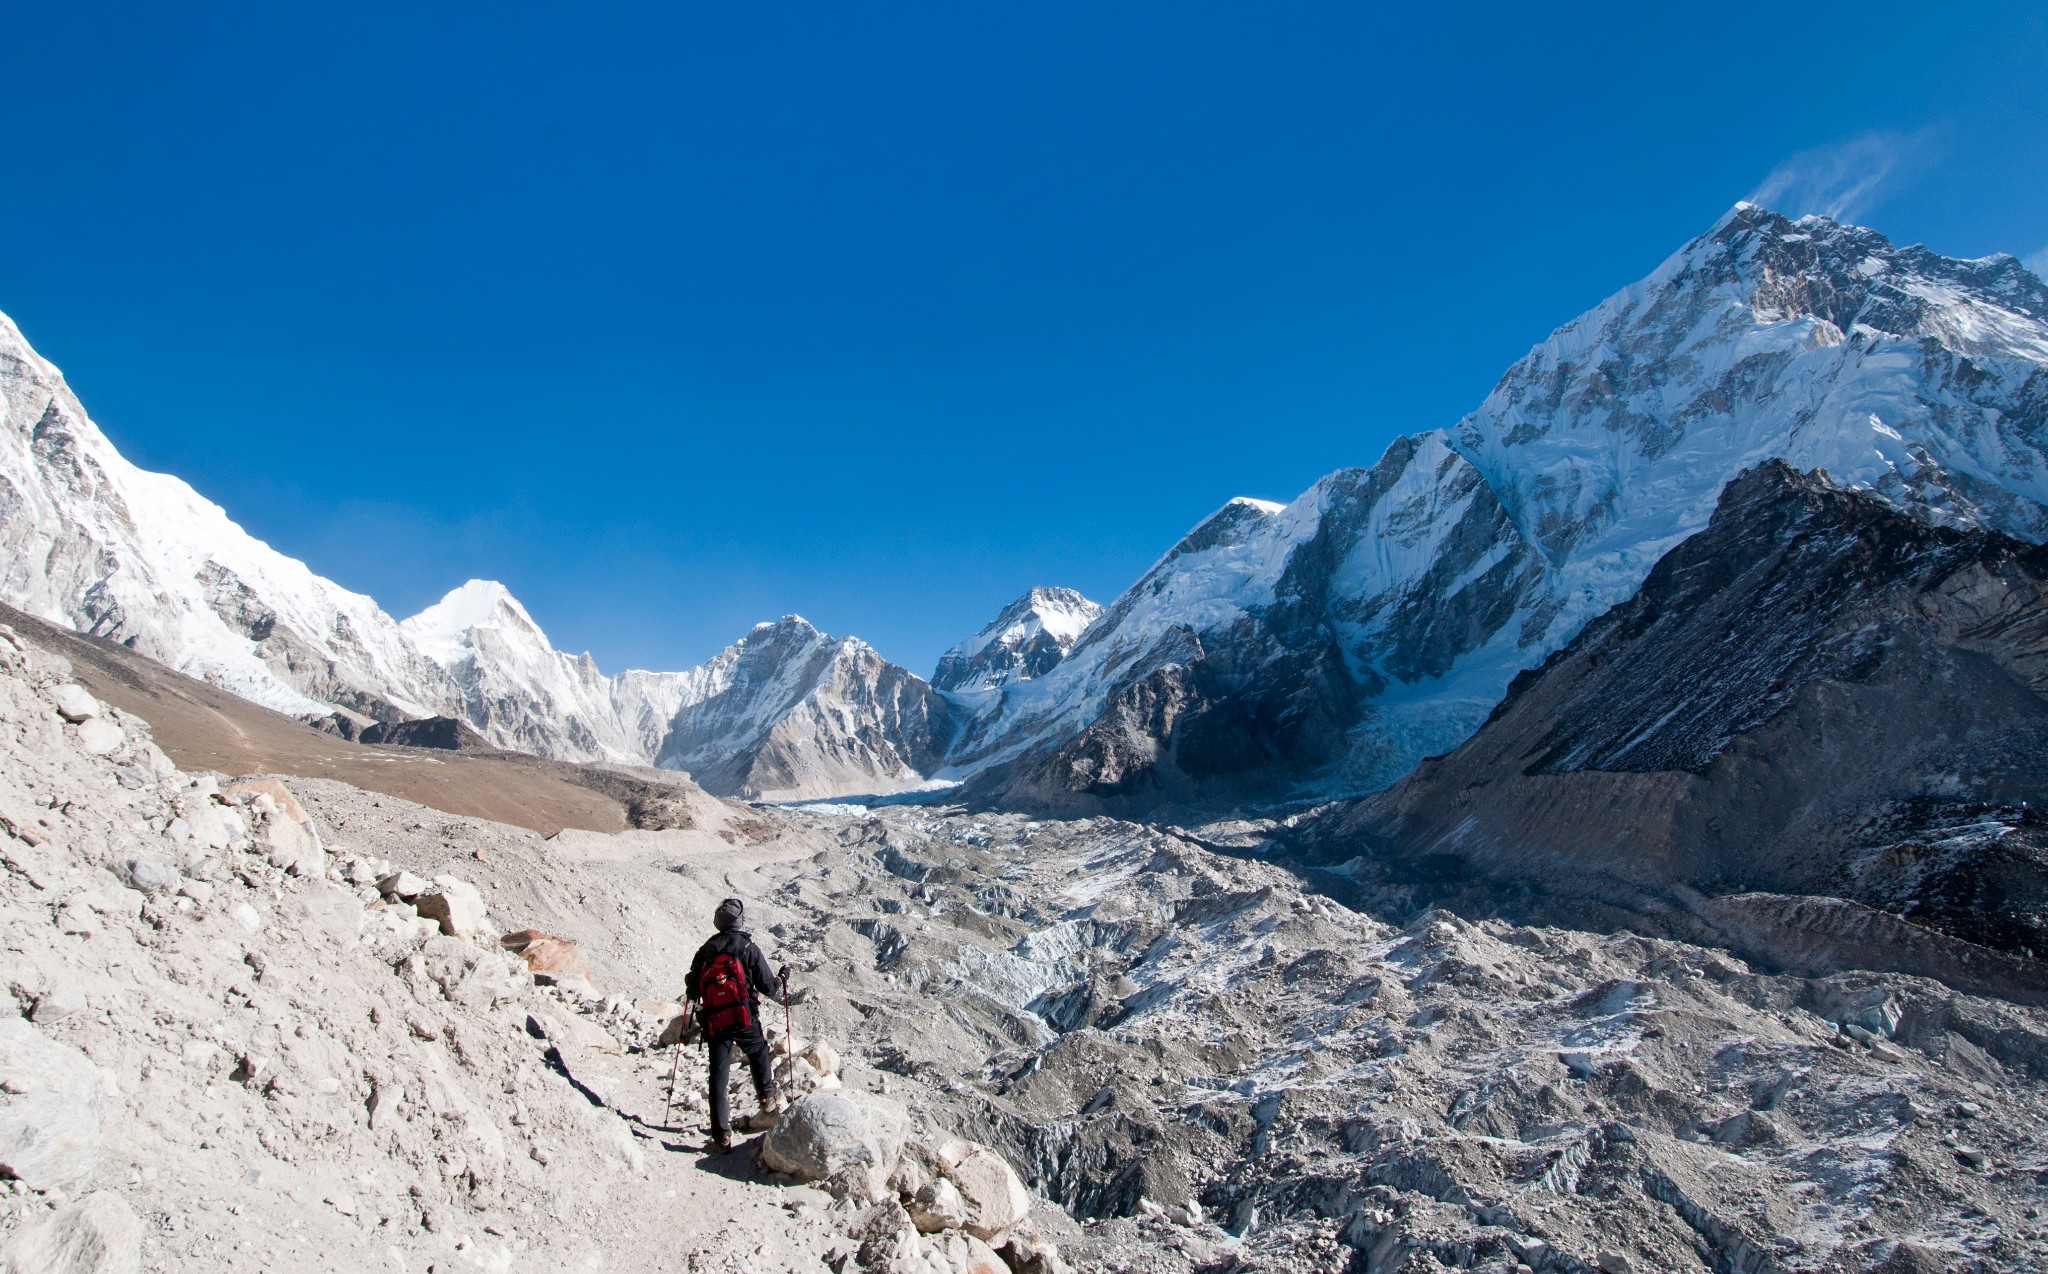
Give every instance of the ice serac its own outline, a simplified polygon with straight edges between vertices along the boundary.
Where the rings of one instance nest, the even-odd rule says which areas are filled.
[[[0,315],[0,599],[42,618],[129,645],[154,659],[275,709],[297,714],[345,709],[379,719],[433,715],[445,705],[447,686],[439,668],[410,647],[395,622],[368,597],[348,591],[250,536],[223,511],[176,477],[142,471],[123,458],[87,414],[56,368],[33,351],[12,321]]]
[[[1540,670],[1522,674],[1494,717],[1464,745],[1359,805],[1332,808],[1307,826],[1306,839],[1376,882],[1443,898],[1448,889],[1509,890],[1521,906],[1554,918],[1605,909],[1723,942],[1780,966],[1865,964],[2012,994],[2010,958],[2048,949],[2048,835],[2035,814],[2048,793],[2048,548],[1982,529],[1930,525],[1869,491],[1852,491],[1770,460],[1726,487],[1710,525],[1663,557],[1636,595],[1596,619]]]
[[[1318,797],[1375,790],[1470,735],[1519,671],[1539,664],[1602,612],[1630,597],[1664,553],[1705,526],[1726,483],[1773,457],[1871,494],[1926,525],[1989,529],[2035,542],[2048,535],[2048,289],[2010,256],[1958,261],[1815,216],[1794,221],[1745,203],[1637,283],[1558,331],[1509,369],[1479,408],[1450,428],[1399,439],[1372,469],[1338,471],[1287,507],[1240,501],[1221,509],[1111,606],[1053,672],[1006,696],[998,717],[966,735],[951,761],[992,798],[1059,807]]]
[[[946,729],[946,705],[924,680],[887,661],[859,639],[829,637],[798,616],[762,625],[691,673],[686,700],[669,724],[655,762],[661,767],[688,771],[698,783],[716,794],[768,800],[798,800],[846,794],[901,791],[919,786],[937,762],[933,743]]]

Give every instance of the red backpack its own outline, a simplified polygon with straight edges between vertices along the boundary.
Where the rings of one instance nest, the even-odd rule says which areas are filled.
[[[707,1035],[715,1037],[737,1034],[753,1024],[746,978],[742,962],[733,953],[719,953],[708,962],[699,978],[699,992],[702,1005],[701,1020]]]

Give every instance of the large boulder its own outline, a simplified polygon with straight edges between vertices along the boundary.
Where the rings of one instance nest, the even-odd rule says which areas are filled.
[[[940,1177],[926,1181],[904,1205],[918,1230],[927,1234],[964,1227],[967,1220],[966,1206],[957,1188],[948,1178]]]
[[[480,890],[469,882],[445,873],[434,877],[430,888],[413,901],[420,916],[439,922],[444,934],[472,941],[496,936],[487,921],[485,904]]]
[[[853,1164],[865,1168],[872,1179],[871,1195],[884,1193],[889,1176],[902,1152],[909,1123],[904,1107],[889,1099],[842,1091],[814,1093],[794,1103],[773,1125],[760,1143],[759,1158],[763,1166],[807,1182],[827,1180]]]
[[[100,1072],[81,1050],[45,1037],[24,1019],[0,1016],[0,1171],[36,1189],[67,1187],[89,1176],[98,1165],[108,1089]]]
[[[437,922],[443,934],[472,942],[483,935],[484,917],[483,908],[473,899],[463,894],[451,891],[422,894],[413,902],[418,914],[423,918]]]
[[[52,688],[51,697],[60,716],[67,722],[76,724],[101,715],[101,704],[82,687],[72,683],[65,683]]]
[[[247,806],[258,820],[256,836],[258,851],[266,855],[271,864],[299,876],[316,878],[325,875],[327,864],[325,852],[308,812],[282,782],[273,778],[257,778],[236,783],[223,795],[228,802]]]
[[[617,1055],[624,1052],[618,1040],[602,1027],[573,1012],[565,1011],[542,1011],[532,1014],[530,1019],[548,1039],[558,1044],[566,1044],[590,1051]]]
[[[144,1224],[118,1192],[103,1189],[24,1224],[7,1244],[0,1258],[6,1274],[132,1274],[140,1268]]]
[[[91,756],[109,756],[120,750],[126,744],[126,735],[120,727],[103,717],[92,717],[78,724],[75,729],[80,748]]]
[[[967,1211],[962,1228],[979,1239],[998,1240],[1027,1217],[1031,1203],[1030,1195],[1008,1162],[987,1146],[954,1138],[942,1144],[936,1152],[937,1168],[957,1189]]]

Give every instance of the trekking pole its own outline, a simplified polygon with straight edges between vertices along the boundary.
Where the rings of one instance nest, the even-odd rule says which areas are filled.
[[[681,1052],[687,1032],[686,1027],[689,1008],[686,1004],[683,1015],[684,1021],[678,1025],[668,1098],[664,1111],[664,1127],[670,1126],[679,1072]]]
[[[788,966],[784,965],[778,972],[785,1009],[785,1044],[788,1061],[789,1087],[794,1090],[796,1084],[792,1005]]]
[[[664,1112],[664,1127],[670,1126],[678,1079],[682,1043],[679,1032],[672,1063],[671,1080]]]

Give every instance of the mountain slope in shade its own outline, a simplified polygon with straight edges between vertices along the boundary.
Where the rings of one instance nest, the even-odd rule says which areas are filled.
[[[1441,898],[1467,890],[1523,890],[1521,908],[1561,917],[1602,906],[1723,940],[1781,965],[1850,945],[1868,948],[1850,959],[1992,988],[2015,967],[1990,956],[2048,954],[2048,835],[2034,813],[2048,791],[2048,548],[1983,530],[1930,526],[1870,492],[1849,491],[1771,461],[1728,486],[1708,527],[1662,558],[1636,596],[1597,619],[1540,670],[1523,674],[1492,719],[1467,743],[1369,800],[1318,816],[1306,836],[1325,860],[1353,860],[1358,873]],[[1806,907],[1824,932],[1799,923],[1797,898],[1842,900],[1850,910]]]
[[[1891,244],[1872,231],[1740,205],[1647,277],[1561,329],[1509,370],[1479,409],[1451,428],[1401,438],[1372,469],[1338,471],[1289,506],[1234,501],[1196,530],[1104,614],[1055,670],[1014,694],[952,761],[989,799],[1063,808],[1318,797],[1377,789],[1470,735],[1518,671],[1536,665],[1605,609],[1629,598],[1661,555],[1705,525],[1726,482],[1770,457],[1826,472],[1931,525],[1989,528],[2032,541],[2048,531],[2048,290],[2009,256],[1965,262]]]
[[[802,800],[846,794],[901,791],[919,786],[938,761],[932,741],[946,732],[946,704],[925,681],[890,663],[859,639],[830,637],[795,615],[762,625],[691,673],[687,699],[670,723],[655,762],[663,768],[684,770],[713,793],[771,800]]]

